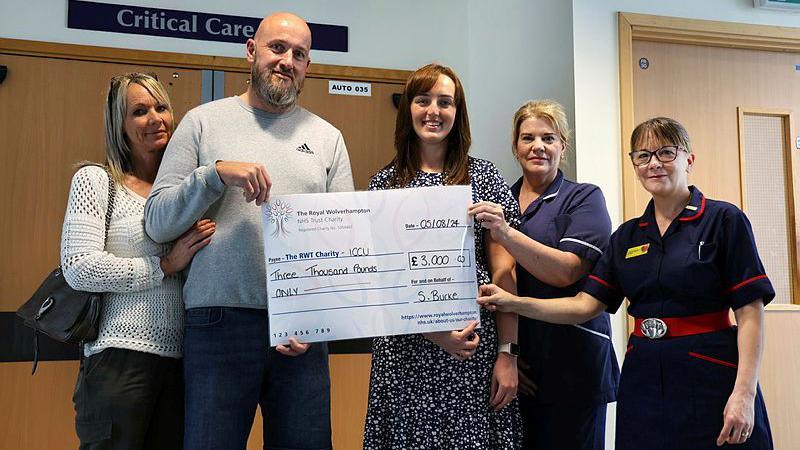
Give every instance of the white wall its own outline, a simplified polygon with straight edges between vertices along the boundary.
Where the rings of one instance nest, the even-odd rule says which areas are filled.
[[[468,17],[469,37],[468,55],[469,61],[468,95],[470,118],[473,131],[473,148],[475,153],[493,161],[511,183],[520,176],[520,169],[511,152],[511,121],[516,110],[527,100],[548,98],[561,102],[565,107],[572,124],[574,101],[573,92],[571,3],[561,0],[505,0],[499,4],[483,0],[470,0]],[[569,177],[574,177],[574,153],[570,151],[565,169]]]

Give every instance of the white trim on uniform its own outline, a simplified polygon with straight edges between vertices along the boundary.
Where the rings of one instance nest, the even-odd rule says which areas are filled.
[[[588,247],[596,251],[602,255],[603,251],[599,248],[587,242],[578,239],[572,238],[563,238],[558,242],[566,242],[564,241],[577,243]]]
[[[543,197],[542,196],[542,200],[546,200],[554,197],[558,195],[560,190],[560,188],[558,192],[557,190],[556,192]]]
[[[582,330],[601,337],[609,340],[610,342],[611,338],[608,335],[595,331],[583,326],[575,324],[573,326]]]

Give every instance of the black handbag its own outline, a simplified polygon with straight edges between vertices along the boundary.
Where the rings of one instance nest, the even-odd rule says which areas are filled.
[[[43,333],[56,341],[81,344],[96,339],[98,332],[98,320],[101,308],[102,293],[78,291],[68,285],[60,266],[48,275],[30,299],[17,310],[16,314],[23,319],[25,325],[34,330],[34,357],[32,373],[35,373],[38,363],[38,334]],[[107,242],[108,232],[115,199],[115,187],[113,179],[108,172],[108,206],[106,211],[104,247]]]

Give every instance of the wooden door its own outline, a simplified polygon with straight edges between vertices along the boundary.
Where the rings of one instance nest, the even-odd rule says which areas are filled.
[[[800,107],[800,72],[794,67],[798,62],[798,54],[652,42],[635,40],[633,45],[634,73],[634,117],[637,124],[649,118],[662,115],[678,119],[689,131],[697,161],[689,182],[698,185],[707,196],[742,205],[737,107],[790,110]],[[637,185],[635,205],[642,212],[650,196]],[[793,130],[800,130],[800,124],[795,116]],[[648,69],[640,68],[639,62],[644,57]],[[632,170],[627,160],[624,170]]]
[[[4,310],[15,310],[20,300],[27,298],[45,275],[58,264],[61,226],[71,177],[75,170],[74,164],[83,160],[104,161],[103,109],[110,76],[130,71],[155,72],[166,86],[174,104],[177,121],[192,107],[200,102],[200,71],[9,55],[0,55],[0,64],[8,66],[9,75],[0,88],[0,148],[3,163],[0,167],[0,191],[4,192],[0,223],[0,236],[5,250],[0,257],[0,303]]]
[[[0,323],[3,329],[3,360],[20,362],[0,362],[0,448],[39,449],[76,448],[78,444],[74,429],[74,414],[71,398],[77,372],[77,361],[42,361],[35,377],[30,376],[30,360],[33,350],[29,332],[14,319],[14,312],[31,294],[42,280],[59,262],[60,235],[70,182],[77,162],[87,160],[103,162],[104,158],[103,111],[106,91],[111,76],[130,71],[155,72],[164,83],[172,99],[177,119],[200,100],[200,72],[193,70],[0,54],[0,64],[8,67],[8,76],[0,86],[0,189],[3,199],[0,208],[0,313]],[[66,359],[77,358],[75,347],[55,346],[46,338],[40,338],[43,353],[66,355]]]
[[[800,409],[800,391],[797,378],[800,371],[800,329],[800,309],[779,305],[768,310],[765,316],[765,343],[760,381],[770,420],[776,450],[791,450],[800,446],[800,432],[797,428],[797,413]]]
[[[784,238],[789,254],[796,255],[796,228],[794,211],[797,203],[797,150],[788,149],[790,141],[793,149],[800,123],[796,111],[800,105],[800,71],[797,53],[714,47],[633,40],[633,113],[636,124],[654,116],[668,116],[676,119],[687,127],[697,159],[689,182],[697,185],[707,197],[728,201],[741,207],[751,215],[757,242],[761,239],[774,239],[775,228],[759,224],[755,209],[748,211],[748,204],[768,202],[770,209],[785,212],[786,230]],[[782,164],[778,158],[765,160],[769,156],[756,154],[757,161],[747,159],[741,151],[740,111],[765,112],[769,115],[785,115],[788,123],[784,140],[787,157]],[[784,371],[783,357],[772,346],[782,345],[769,338],[761,371],[761,379],[770,418],[790,415],[800,396],[796,383],[786,383],[786,378],[795,376]],[[787,192],[774,192],[768,196],[754,197],[743,183],[746,164],[766,166],[760,180],[765,183],[772,177],[786,177]],[[783,419],[772,420],[776,448],[792,448],[792,443],[800,442],[800,429],[791,429]],[[635,215],[641,214],[650,197],[638,183],[633,189],[626,187],[626,200],[633,200]],[[791,303],[796,296],[797,274],[795,261],[787,261],[792,267],[794,280],[778,291],[774,303]],[[790,332],[786,314],[774,315],[768,310],[767,327],[784,327],[783,331]],[[768,328],[767,336],[777,336],[785,333]],[[623,170],[633,170],[629,160],[624,159]],[[761,251],[769,275],[768,253]],[[774,114],[768,111],[783,111]]]

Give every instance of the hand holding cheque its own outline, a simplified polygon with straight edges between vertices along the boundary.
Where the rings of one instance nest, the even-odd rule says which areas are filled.
[[[473,220],[467,213],[467,206],[473,202],[469,185],[380,191],[272,196],[268,205],[263,206],[263,217],[271,345],[286,344],[292,337],[304,342],[313,342],[397,334],[422,333],[463,329],[479,319],[474,251]]]
[[[242,193],[247,202],[255,201],[259,207],[269,199],[269,194],[272,184],[271,179],[265,167],[261,164],[231,161],[218,161],[216,164],[216,169],[220,178],[226,186],[237,186],[243,189]]]

